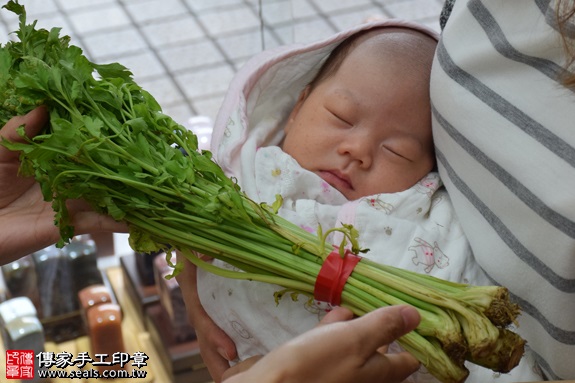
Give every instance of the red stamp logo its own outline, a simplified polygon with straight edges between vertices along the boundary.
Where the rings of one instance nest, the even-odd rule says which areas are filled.
[[[33,350],[6,350],[6,379],[23,379],[21,380],[33,379],[35,371],[34,366],[35,355]]]

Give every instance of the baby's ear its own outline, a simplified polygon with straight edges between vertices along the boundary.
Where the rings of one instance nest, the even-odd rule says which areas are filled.
[[[288,117],[284,126],[284,135],[289,133],[294,122],[301,107],[304,103],[308,96],[311,92],[311,86],[307,85],[300,93],[297,100]]]
[[[296,102],[289,116],[288,122],[290,120],[291,120],[296,117],[296,116],[299,111],[299,110],[307,98],[311,91],[311,85],[307,85],[300,93]]]
[[[311,92],[311,85],[308,84],[308,85],[304,87],[304,88],[300,93],[299,97],[298,98],[298,103],[301,102],[303,102]]]

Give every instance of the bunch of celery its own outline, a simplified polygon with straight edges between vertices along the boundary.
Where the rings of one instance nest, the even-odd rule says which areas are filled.
[[[35,22],[27,26],[25,10],[17,1],[10,1],[3,7],[19,15],[20,26],[16,34],[19,39],[0,47],[0,124],[4,125],[12,116],[24,114],[39,105],[46,105],[50,114],[50,123],[44,133],[24,143],[2,141],[3,146],[21,152],[21,174],[37,178],[46,201],[52,201],[63,244],[73,236],[65,200],[81,198],[91,203],[93,208],[129,225],[131,246],[138,252],[178,249],[192,262],[222,276],[267,282],[283,286],[287,290],[311,296],[322,262],[335,249],[324,240],[330,232],[311,234],[276,215],[281,199],[271,206],[254,203],[240,189],[212,160],[209,152],[198,152],[196,136],[162,113],[155,99],[134,82],[129,71],[119,64],[99,65],[90,62],[78,47],[69,45],[69,36],[60,37],[58,27],[49,31],[35,28]],[[400,344],[420,360],[433,375],[443,382],[463,382],[469,374],[464,365],[465,359],[502,373],[511,370],[522,356],[525,341],[506,328],[518,316],[519,308],[509,302],[507,290],[500,286],[477,287],[453,283],[375,263],[363,258],[349,278],[342,294],[342,305],[361,315],[382,306],[408,303],[419,309],[422,319],[420,327],[400,339]],[[219,269],[198,259],[195,251],[217,258],[240,268],[243,273]],[[356,229],[348,226],[340,229],[354,252],[358,253]]]

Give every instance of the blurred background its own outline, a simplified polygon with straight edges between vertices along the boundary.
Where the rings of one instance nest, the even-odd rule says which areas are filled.
[[[64,34],[71,36],[73,44],[81,47],[91,60],[100,63],[119,62],[131,69],[137,82],[156,97],[166,114],[183,124],[191,117],[201,115],[214,119],[232,76],[247,59],[263,49],[291,43],[303,43],[321,39],[373,16],[414,20],[439,31],[438,17],[444,0],[19,0],[26,8],[29,21],[38,20],[38,25],[44,28],[61,27]],[[0,12],[0,42],[5,43],[9,38],[9,32],[16,30],[18,21],[14,14],[4,9]]]

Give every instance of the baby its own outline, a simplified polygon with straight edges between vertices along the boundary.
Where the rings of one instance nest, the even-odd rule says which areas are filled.
[[[475,263],[467,241],[454,215],[449,198],[443,189],[435,169],[435,159],[431,128],[431,109],[429,95],[429,76],[437,40],[434,33],[421,26],[395,20],[362,25],[321,42],[307,46],[283,47],[263,53],[249,62],[233,81],[216,122],[212,144],[214,158],[227,174],[235,177],[248,196],[258,202],[272,203],[278,193],[284,199],[279,214],[313,233],[320,225],[324,230],[344,224],[351,224],[360,231],[360,246],[371,250],[364,256],[375,261],[450,280],[478,284],[489,284],[489,280]],[[201,302],[208,314],[235,342],[240,360],[269,351],[288,340],[314,327],[330,307],[324,303],[302,297],[297,302],[284,297],[277,306],[272,295],[282,287],[262,283],[225,279],[199,270],[198,275],[198,290]],[[469,366],[472,375],[477,370],[479,382],[492,373],[477,366]],[[432,376],[424,371],[416,379],[433,381]],[[342,242],[337,232],[330,239],[336,246]],[[226,268],[233,268],[217,259],[214,264]],[[513,380],[533,377],[529,373]]]

